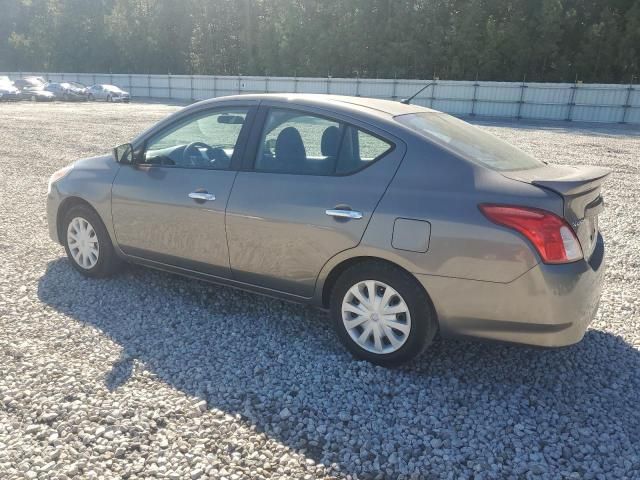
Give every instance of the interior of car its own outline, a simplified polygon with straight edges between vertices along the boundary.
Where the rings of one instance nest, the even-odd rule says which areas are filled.
[[[229,113],[225,112],[212,114],[190,120],[167,132],[163,132],[156,138],[151,139],[146,146],[144,157],[144,163],[152,165],[174,166],[190,168],[226,169],[230,167],[231,160],[238,137],[246,116],[246,111]]]
[[[311,175],[345,175],[359,170],[387,152],[392,147],[389,143],[351,125],[307,113],[273,108],[268,114],[260,141],[255,166],[255,170],[263,172]],[[187,121],[170,131],[162,133],[147,143],[144,156],[145,164],[189,168],[226,169],[230,167],[233,152],[246,116],[247,111],[210,114]]]
[[[350,125],[302,113],[274,109],[270,114],[262,137],[255,170],[282,173],[317,175],[347,174],[359,170],[391,148],[389,144]],[[378,143],[374,146],[375,154],[371,157],[362,155],[360,141],[363,134],[369,142]]]

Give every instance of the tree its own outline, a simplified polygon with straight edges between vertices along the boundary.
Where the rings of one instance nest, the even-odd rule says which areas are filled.
[[[631,75],[640,73],[640,0],[181,0],[0,0],[0,69],[124,73],[189,73],[231,75],[255,75],[342,76],[428,78],[507,80],[572,81],[576,78],[595,82],[630,81]]]

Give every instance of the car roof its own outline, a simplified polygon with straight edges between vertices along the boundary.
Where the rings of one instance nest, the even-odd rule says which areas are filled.
[[[280,93],[268,94],[264,93],[258,94],[249,93],[230,96],[217,97],[197,102],[186,107],[167,117],[157,124],[140,133],[132,142],[135,146],[143,139],[164,128],[178,119],[198,111],[226,104],[241,104],[245,102],[255,103],[260,102],[271,103],[285,108],[308,107],[326,110],[330,113],[343,114],[359,119],[377,127],[382,128],[389,133],[397,135],[398,129],[406,133],[410,132],[415,135],[409,128],[393,120],[395,116],[413,113],[430,113],[441,114],[441,112],[417,105],[407,105],[399,102],[366,97],[359,97],[323,94]]]
[[[367,110],[373,114],[388,116],[394,116],[412,113],[424,112],[439,113],[435,110],[420,106],[411,104],[407,105],[397,101],[385,100],[376,98],[321,94],[278,93],[276,94],[249,94],[220,97],[205,101],[212,103],[227,100],[247,100],[280,101],[300,105],[323,107],[342,107],[341,109],[357,110],[360,111]]]

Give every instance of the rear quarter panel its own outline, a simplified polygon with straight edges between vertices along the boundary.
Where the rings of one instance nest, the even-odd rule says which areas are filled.
[[[408,149],[402,164],[375,212],[359,248],[397,263],[413,273],[496,282],[511,282],[536,265],[539,261],[536,250],[518,233],[491,223],[483,216],[478,207],[482,203],[493,203],[530,206],[549,210],[561,215],[563,206],[560,196],[534,186],[507,179],[498,173],[460,158],[454,154],[421,138],[406,138]],[[426,221],[431,225],[427,252],[413,252],[393,248],[392,235],[394,223],[398,217]]]

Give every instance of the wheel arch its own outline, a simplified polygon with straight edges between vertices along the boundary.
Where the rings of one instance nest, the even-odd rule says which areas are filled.
[[[66,214],[73,207],[81,205],[87,207],[93,211],[104,224],[104,221],[96,209],[86,200],[76,196],[72,196],[64,199],[58,208],[56,216],[56,227],[60,243],[64,245],[64,228],[63,221]]]
[[[403,271],[412,277],[426,296],[432,310],[436,322],[438,322],[437,313],[433,300],[424,286],[409,270],[398,263],[388,259],[372,255],[361,255],[357,256],[351,257],[342,260],[332,267],[324,279],[319,289],[321,291],[319,301],[323,308],[328,308],[330,303],[330,295],[337,280],[343,272],[355,265],[372,262],[383,263]]]

